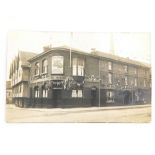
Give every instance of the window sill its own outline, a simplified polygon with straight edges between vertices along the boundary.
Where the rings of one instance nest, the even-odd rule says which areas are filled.
[[[49,73],[45,72],[43,73],[39,74],[41,75],[45,75]]]

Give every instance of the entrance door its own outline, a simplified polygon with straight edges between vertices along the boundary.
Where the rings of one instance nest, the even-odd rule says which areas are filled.
[[[95,106],[97,98],[97,91],[96,93],[97,89],[98,88],[94,87],[91,89],[91,106]]]
[[[56,107],[61,103],[62,91],[63,90],[57,89],[53,89],[53,106]]]
[[[131,101],[131,97],[132,97],[130,92],[129,91],[125,91],[124,94],[124,104],[129,104]]]

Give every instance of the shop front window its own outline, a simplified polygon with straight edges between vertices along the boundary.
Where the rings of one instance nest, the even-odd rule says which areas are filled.
[[[109,103],[114,102],[114,92],[112,91],[107,91],[107,95],[106,93],[107,97],[107,102]]]
[[[83,96],[83,91],[81,90],[72,90],[72,98],[82,98]]]
[[[37,87],[35,87],[34,92],[34,97],[37,98],[39,97],[39,88]]]
[[[44,88],[42,90],[42,96],[43,98],[47,98],[48,96],[48,90]]]

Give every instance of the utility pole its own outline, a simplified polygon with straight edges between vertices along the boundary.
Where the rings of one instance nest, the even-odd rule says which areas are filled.
[[[71,57],[72,52],[72,48],[71,50],[72,46],[72,42],[73,36],[73,32],[70,32],[70,69],[71,67],[71,63],[72,55]]]
[[[100,58],[99,60],[99,108],[100,106]]]

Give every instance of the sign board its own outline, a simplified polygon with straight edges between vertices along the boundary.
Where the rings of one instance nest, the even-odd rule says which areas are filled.
[[[63,89],[63,84],[64,84],[62,80],[53,80],[52,83],[52,88],[55,89]]]
[[[52,74],[63,74],[63,70],[64,58],[63,56],[52,56]]]

